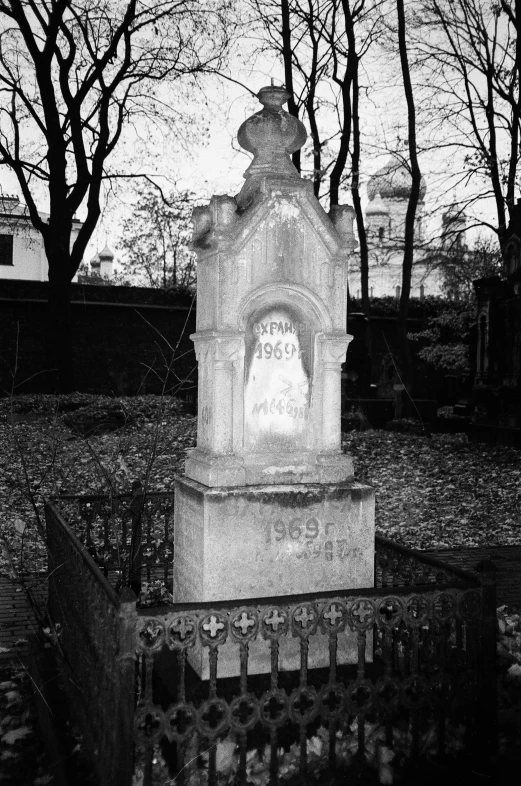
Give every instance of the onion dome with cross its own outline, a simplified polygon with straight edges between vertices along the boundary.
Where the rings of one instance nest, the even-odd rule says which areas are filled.
[[[382,199],[398,199],[403,200],[409,198],[412,184],[412,177],[409,169],[405,164],[400,162],[392,156],[391,159],[369,179],[367,186],[367,193],[370,201],[372,202],[378,194]],[[420,201],[424,200],[426,192],[426,181],[422,175],[420,187]]]

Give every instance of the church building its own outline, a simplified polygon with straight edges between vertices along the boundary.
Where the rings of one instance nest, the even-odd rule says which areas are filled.
[[[410,172],[406,166],[393,157],[370,178],[367,185],[368,204],[364,213],[369,255],[369,297],[400,296],[402,279],[405,221],[412,180]],[[433,262],[437,250],[425,241],[425,206],[426,182],[422,176],[416,219],[415,250],[411,284],[411,297],[442,294],[442,279]],[[349,278],[350,295],[358,299],[361,293],[359,253],[355,253],[350,265]]]

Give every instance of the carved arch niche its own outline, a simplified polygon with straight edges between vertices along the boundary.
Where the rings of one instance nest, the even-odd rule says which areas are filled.
[[[256,453],[261,452],[307,450],[312,446],[313,394],[315,363],[315,337],[324,330],[325,315],[318,306],[300,293],[284,288],[278,288],[256,295],[243,308],[243,327],[245,336],[244,383],[244,449]]]

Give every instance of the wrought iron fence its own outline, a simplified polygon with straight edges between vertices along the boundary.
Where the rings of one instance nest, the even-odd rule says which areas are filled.
[[[438,586],[480,581],[477,572],[460,568],[396,543],[386,538],[376,535],[375,540],[375,587],[419,586],[436,584]]]
[[[173,538],[175,493],[171,492],[144,492],[140,482],[135,480],[132,492],[118,495],[61,495],[53,500],[67,522],[105,576],[109,578],[113,586],[119,587],[132,584],[136,590],[142,580],[161,579],[168,585],[173,581]],[[375,569],[375,587],[449,583],[462,580],[476,581],[476,574],[458,568],[431,557],[421,556],[416,552],[380,536],[376,536]]]
[[[135,601],[119,599],[53,505],[46,506],[53,574],[51,609],[57,621],[63,621],[62,647],[91,712],[92,745],[103,752],[97,756],[105,781],[130,786],[129,762],[134,744],[134,778],[145,786],[174,779],[176,784],[261,784],[317,782],[324,772],[350,772],[378,782],[393,768],[394,781],[404,780],[419,762],[435,760],[439,769],[446,762],[479,766],[479,757],[493,749],[495,706],[495,590],[493,570],[484,565],[482,574],[459,570],[378,537],[376,545],[375,589],[243,601],[137,608]],[[122,721],[117,741],[109,707],[120,707]]]
[[[134,481],[132,493],[108,495],[61,495],[53,500],[77,536],[106,577],[116,586],[132,585],[136,591],[141,582],[159,578],[167,584],[172,582],[173,562],[173,526],[174,492],[145,492],[140,482]]]
[[[134,652],[127,634],[127,618],[129,609],[135,608],[135,596],[130,592],[130,605],[125,594],[117,595],[83,546],[56,509],[48,503],[45,508],[48,552],[48,608],[66,674],[65,684],[70,699],[69,703],[81,727],[99,782],[121,786],[130,786],[132,775],[131,748],[134,707]]]
[[[294,776],[300,783],[324,770],[366,770],[379,783],[382,754],[409,762],[434,754],[439,760],[463,747],[475,757],[482,744],[483,719],[478,700],[483,686],[480,652],[481,595],[478,589],[448,589],[414,594],[400,590],[388,596],[375,591],[254,601],[246,605],[218,604],[147,614],[138,612],[137,645],[142,667],[134,737],[144,772],[150,772],[161,739],[172,743],[169,765],[181,783],[252,783],[280,783]],[[153,693],[154,654],[163,652],[163,668],[175,674],[176,691],[164,708],[164,694]],[[281,668],[286,644],[297,640],[300,664],[297,672],[286,672]],[[328,656],[326,667],[310,670],[310,650],[318,637]],[[187,665],[195,652],[210,677],[203,687],[189,673]],[[234,651],[239,675],[220,688],[219,667],[222,656],[227,669]],[[250,661],[270,663],[269,675],[250,675]],[[251,659],[251,649],[258,644],[269,654],[266,660],[257,651]],[[394,778],[407,773],[407,766],[395,764]],[[167,668],[164,650],[172,653],[173,661]],[[346,653],[354,663],[342,665]]]

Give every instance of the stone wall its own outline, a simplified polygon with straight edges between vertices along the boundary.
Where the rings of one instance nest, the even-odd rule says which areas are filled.
[[[152,365],[160,375],[164,366],[163,352],[169,361],[172,353],[162,336],[174,347],[187,324],[176,355],[186,354],[172,368],[182,378],[189,375],[195,365],[195,356],[189,335],[195,331],[195,303],[191,312],[191,297],[147,288],[84,285],[73,284],[73,321],[75,356],[75,388],[83,392],[129,394],[140,392],[159,392],[162,383],[155,373],[147,372],[145,365]],[[17,392],[46,392],[44,333],[47,283],[43,282],[23,281],[1,281],[0,286],[0,396],[11,390],[11,374],[18,353]],[[388,354],[386,341],[392,348],[396,341],[396,321],[394,316],[376,317],[371,320],[371,336],[373,357],[370,382],[380,385],[385,382],[385,359]],[[416,365],[415,396],[444,398],[445,383],[442,375]],[[358,347],[353,341],[348,350],[348,367],[358,366],[352,355]],[[189,383],[181,395],[197,400],[196,390]],[[417,318],[409,320],[411,331],[419,330],[425,323]],[[354,325],[348,323],[348,330],[356,337],[357,331]],[[392,374],[389,368],[389,385],[393,384]]]
[[[192,381],[182,385],[181,396],[193,396],[196,377],[194,350],[189,335],[195,331],[195,313],[190,296],[143,288],[73,284],[72,307],[75,389],[82,392],[114,394],[160,393],[175,346],[180,342],[174,355],[180,359],[175,361],[168,376],[167,391],[177,394],[180,385],[176,378],[183,379],[190,377]],[[46,392],[45,357],[45,322],[47,282],[1,281],[0,286],[0,395],[5,395],[11,391],[13,371],[17,363],[16,393]]]

